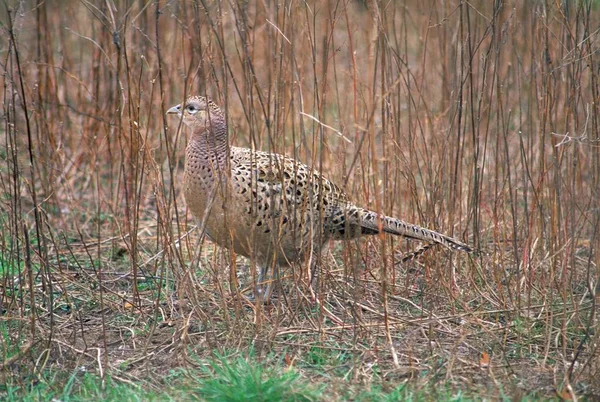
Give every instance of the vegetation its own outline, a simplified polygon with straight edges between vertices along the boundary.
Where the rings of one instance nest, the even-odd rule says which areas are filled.
[[[128,0],[44,2],[0,1],[0,76],[3,120],[0,137],[0,400],[223,400],[262,395],[264,400],[375,400],[600,398],[598,303],[600,252],[600,57],[598,1],[547,2],[435,0],[394,2],[341,0],[286,2]],[[460,238],[478,250],[473,256],[432,248],[415,261],[400,263],[418,244],[383,236],[327,247],[318,263],[321,273],[313,296],[305,286],[306,266],[287,271],[273,303],[264,306],[249,299],[256,270],[253,262],[229,254],[206,239],[189,216],[180,190],[186,131],[163,113],[190,93],[207,94],[226,110],[233,143],[293,156],[317,168],[343,187],[360,204]]]

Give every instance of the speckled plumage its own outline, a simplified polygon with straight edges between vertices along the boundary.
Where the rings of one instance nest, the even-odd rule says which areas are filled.
[[[225,116],[215,103],[203,96],[192,96],[182,105],[173,106],[168,112],[179,115],[192,132],[186,150],[184,192],[187,205],[194,216],[203,223],[208,236],[216,243],[234,250],[238,254],[254,259],[263,270],[275,264],[286,265],[307,259],[313,252],[319,252],[328,239],[345,240],[379,233],[380,226],[384,232],[430,243],[437,243],[452,249],[469,252],[472,248],[458,240],[439,233],[364,209],[353,204],[343,190],[309,166],[282,155],[229,146]]]

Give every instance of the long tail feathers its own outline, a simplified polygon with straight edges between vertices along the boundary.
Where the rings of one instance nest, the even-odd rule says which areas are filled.
[[[377,232],[381,221],[384,232],[430,243],[435,243],[440,244],[448,248],[469,253],[473,251],[471,247],[464,243],[456,239],[428,229],[415,225],[407,223],[398,219],[386,216],[381,216],[372,211],[363,210],[362,218],[360,224],[365,229]]]

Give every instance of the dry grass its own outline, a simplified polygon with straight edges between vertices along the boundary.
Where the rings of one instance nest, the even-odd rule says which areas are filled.
[[[396,384],[409,378],[418,387],[441,385],[489,395],[561,392],[561,396],[600,395],[598,302],[600,201],[599,6],[597,1],[547,2],[432,1],[382,2],[361,1],[259,2],[157,1],[62,2],[70,5],[6,0],[2,2],[0,56],[3,109],[0,154],[0,285],[2,382],[51,369],[71,371],[79,367],[128,382],[143,380],[160,387],[162,377],[170,368],[191,367],[214,350],[246,352],[252,346],[258,356],[281,356],[308,376],[329,383],[334,400],[345,380],[362,387],[377,383]],[[248,284],[252,262],[234,259],[195,232],[180,191],[185,132],[163,112],[190,93],[207,93],[227,110],[233,143],[291,155],[311,164],[345,187],[358,203],[464,239],[481,251],[470,257],[434,248],[416,263],[398,264],[401,255],[416,245],[388,238],[374,238],[346,245],[332,244],[323,256],[318,305],[308,301],[290,279],[274,305],[262,307],[245,302],[232,278],[238,276],[241,288]]]

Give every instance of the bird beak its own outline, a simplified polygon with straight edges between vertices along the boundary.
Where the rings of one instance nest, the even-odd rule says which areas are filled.
[[[181,105],[176,105],[167,110],[167,114],[174,114],[181,115]]]

